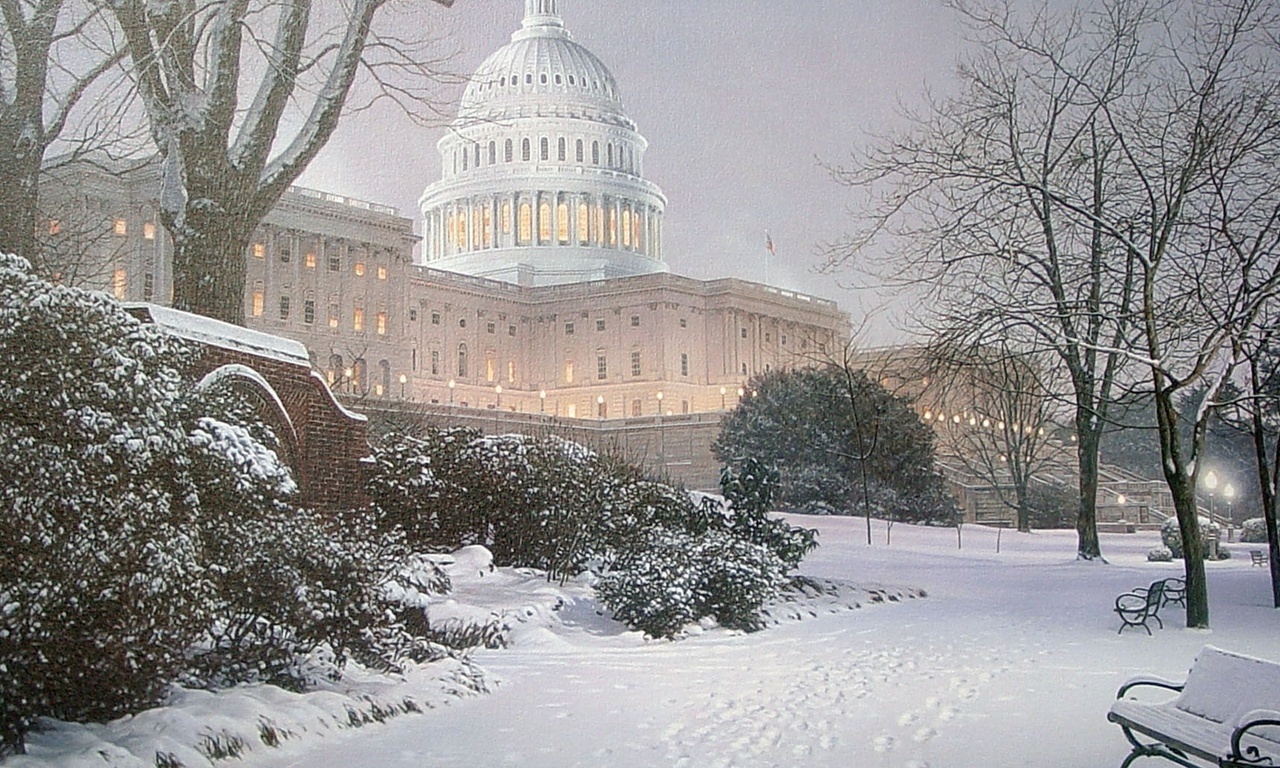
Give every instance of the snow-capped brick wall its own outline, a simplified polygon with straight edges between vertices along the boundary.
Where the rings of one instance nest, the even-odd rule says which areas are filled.
[[[272,427],[281,443],[282,458],[294,472],[302,505],[322,510],[346,509],[366,503],[363,489],[369,454],[365,417],[343,408],[334,398],[323,378],[313,371],[304,351],[298,355],[296,342],[259,333],[247,339],[245,329],[187,313],[146,304],[128,304],[127,310],[137,318],[163,326],[177,335],[198,344],[201,352],[192,376],[197,379],[222,373],[251,398],[265,422]]]

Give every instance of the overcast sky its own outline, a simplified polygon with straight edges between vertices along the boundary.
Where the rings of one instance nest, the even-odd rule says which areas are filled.
[[[616,75],[626,108],[649,143],[644,174],[667,194],[665,256],[673,272],[699,278],[731,276],[764,281],[765,231],[770,231],[779,254],[769,262],[771,284],[837,300],[859,320],[864,311],[882,298],[841,288],[834,277],[814,274],[820,248],[850,228],[849,198],[820,165],[820,161],[838,163],[871,134],[889,129],[898,121],[898,104],[918,102],[926,87],[946,91],[963,44],[951,15],[932,0],[561,0],[561,12],[575,39],[596,54]],[[299,183],[398,207],[403,215],[417,220],[416,201],[426,185],[440,176],[440,159],[435,146],[443,128],[422,127],[392,108],[352,115]],[[523,17],[524,0],[457,0],[453,8],[416,17],[438,20],[443,49],[455,52],[449,67],[468,74],[508,39]],[[880,318],[870,342],[894,339],[890,319]],[[456,102],[461,88],[441,92]]]

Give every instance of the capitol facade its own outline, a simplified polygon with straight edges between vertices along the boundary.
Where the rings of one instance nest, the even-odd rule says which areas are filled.
[[[442,178],[426,186],[420,201],[420,228],[393,208],[314,190],[292,188],[263,222],[247,252],[246,315],[248,327],[299,340],[335,390],[353,400],[409,401],[597,420],[717,411],[733,407],[750,377],[765,370],[814,363],[836,352],[848,334],[849,319],[833,302],[735,278],[696,280],[669,273],[662,238],[667,198],[644,174],[646,141],[623,107],[619,85],[603,62],[569,35],[557,0],[526,0],[524,20],[509,42],[485,60],[468,85],[455,120],[438,145],[443,161]],[[171,246],[157,218],[158,175],[154,167],[111,173],[100,164],[59,169],[41,190],[50,238],[82,258],[52,270],[51,278],[108,291],[123,300],[165,303],[171,294]]]

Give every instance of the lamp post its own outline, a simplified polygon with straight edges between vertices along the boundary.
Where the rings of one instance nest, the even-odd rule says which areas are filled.
[[[449,391],[449,402],[452,406],[454,402],[454,395],[456,384],[455,379],[450,379],[447,384]]]
[[[1227,483],[1222,491],[1228,507],[1227,520],[1228,518],[1228,541],[1234,541],[1234,531],[1235,525],[1233,511],[1233,502],[1236,491],[1234,487],[1231,483]]]
[[[403,373],[399,375],[399,381],[401,388],[401,400],[405,399],[405,390],[408,378],[406,374]]]
[[[350,393],[353,386],[353,369],[350,367],[345,367],[343,373],[346,391]]]
[[[721,397],[721,407],[722,411],[726,409],[726,397],[727,391],[726,387],[722,386],[718,389]]]
[[[1211,522],[1214,515],[1214,497],[1218,484],[1218,478],[1216,474],[1213,470],[1209,470],[1204,479],[1204,487],[1208,490],[1209,498],[1209,513]]]
[[[496,404],[495,406],[497,410],[501,410],[501,400],[502,388],[500,384],[495,386]]]
[[[659,446],[659,459],[660,467],[664,472],[666,467],[665,458],[665,439],[663,417],[663,393],[660,391],[656,393],[656,398],[658,402],[658,419],[660,443]]]
[[[604,407],[605,399],[603,395],[598,395],[596,400],[597,404],[597,415],[599,420],[603,420],[604,416]]]
[[[542,389],[539,393],[540,405],[540,413],[545,413],[545,402],[547,395],[546,389]]]

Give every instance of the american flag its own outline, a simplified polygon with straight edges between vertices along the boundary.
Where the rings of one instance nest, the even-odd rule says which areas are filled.
[[[766,248],[771,255],[776,256],[776,250],[770,234],[767,230],[766,233]]]

